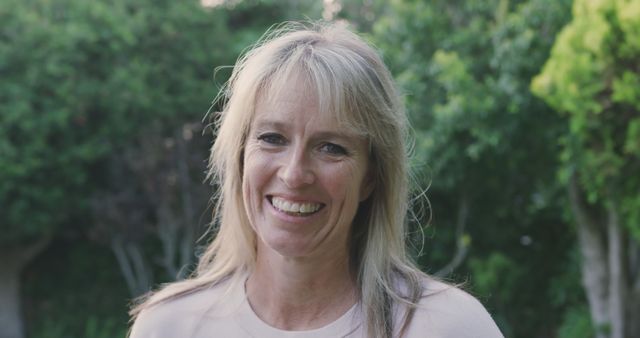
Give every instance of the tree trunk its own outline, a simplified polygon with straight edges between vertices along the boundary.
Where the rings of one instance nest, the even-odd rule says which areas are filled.
[[[589,305],[592,320],[596,330],[596,338],[607,338],[608,335],[605,329],[610,323],[609,300],[609,289],[608,262],[603,237],[606,236],[598,224],[589,213],[583,201],[576,174],[574,172],[569,182],[569,197],[571,208],[576,220],[576,226],[581,254],[582,260],[581,268],[582,274],[582,280]]]
[[[638,262],[640,255],[640,247],[636,239],[630,237],[620,218],[619,207],[614,194],[604,202],[606,215],[606,221],[594,216],[585,205],[582,192],[579,186],[575,173],[569,183],[569,198],[572,210],[576,220],[576,225],[582,257],[582,278],[590,308],[592,320],[596,329],[596,338],[619,338],[640,337],[640,269]]]
[[[631,287],[628,299],[626,316],[627,322],[627,337],[640,337],[640,311],[640,245],[633,236],[629,236],[628,254],[629,258],[629,279]]]
[[[626,328],[626,337],[640,337],[640,290],[634,290],[628,299],[627,305],[626,320],[627,325]]]
[[[21,269],[14,266],[8,267],[3,263],[0,273],[0,304],[3,304],[0,307],[0,337],[7,338],[20,338],[24,337],[23,326],[20,302],[20,293],[19,282]],[[7,263],[13,257],[7,257],[3,254],[0,260]]]
[[[618,214],[617,207],[618,206],[611,202],[607,209],[608,218],[607,223],[607,228],[609,256],[609,272],[610,276],[609,291],[609,300],[611,331],[610,338],[625,338],[625,315],[627,290],[625,268],[624,231],[621,227]]]
[[[37,242],[27,246],[9,247],[0,247],[0,288],[0,337],[5,338],[24,338],[24,325],[22,315],[20,295],[20,276],[24,267],[38,254],[44,250],[50,241],[50,237],[46,236]]]

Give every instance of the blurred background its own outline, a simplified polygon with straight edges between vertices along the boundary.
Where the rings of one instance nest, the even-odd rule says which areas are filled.
[[[213,186],[205,181],[207,151],[215,136],[208,118],[203,119],[213,100],[242,50],[256,41],[271,25],[287,20],[341,20],[377,46],[401,88],[413,126],[415,196],[425,190],[431,204],[418,199],[412,224],[412,251],[425,271],[463,285],[486,305],[506,337],[609,338],[640,337],[640,0],[327,0],[323,1],[161,0],[0,0],[0,338],[125,337],[130,300],[163,283],[186,277],[208,238],[205,232],[210,221]]]

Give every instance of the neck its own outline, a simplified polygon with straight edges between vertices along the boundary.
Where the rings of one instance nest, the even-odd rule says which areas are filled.
[[[322,327],[336,320],[352,307],[357,299],[356,284],[349,268],[348,255],[339,255],[330,259],[315,260],[283,257],[258,245],[258,257],[254,271],[249,276],[246,286],[246,292],[248,300],[255,313],[265,322],[274,327],[285,330],[308,330]]]

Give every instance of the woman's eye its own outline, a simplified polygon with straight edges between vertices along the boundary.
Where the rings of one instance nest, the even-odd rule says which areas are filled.
[[[266,133],[258,136],[258,140],[262,142],[266,143],[270,145],[283,145],[286,143],[286,139],[281,135],[276,133]]]
[[[321,146],[320,150],[329,154],[334,155],[347,155],[347,150],[343,147],[339,145],[331,143],[326,143]]]

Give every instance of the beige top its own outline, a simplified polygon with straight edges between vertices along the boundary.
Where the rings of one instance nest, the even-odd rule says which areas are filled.
[[[243,287],[231,287],[224,282],[213,287],[160,304],[142,312],[134,324],[130,338],[226,338],[231,337],[254,338],[331,338],[335,337],[364,338],[364,327],[361,322],[359,308],[355,305],[334,322],[321,328],[307,331],[285,331],[272,327],[264,322],[255,314],[247,300]],[[457,288],[428,279],[425,283],[425,291],[404,338],[504,338],[486,310],[475,298]]]

